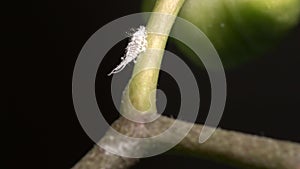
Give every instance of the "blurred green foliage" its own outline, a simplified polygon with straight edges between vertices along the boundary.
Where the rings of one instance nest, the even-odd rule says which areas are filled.
[[[179,14],[179,16],[191,22],[203,31],[213,44],[217,50],[226,69],[227,68],[234,67],[250,59],[258,56],[275,44],[292,28],[296,25],[299,19],[300,7],[300,0],[186,0],[186,1]],[[183,44],[176,43],[180,50],[194,62],[200,65],[199,61],[193,52]],[[144,0],[142,7],[143,11],[151,12],[156,0]],[[185,34],[189,34],[189,30],[186,30]]]

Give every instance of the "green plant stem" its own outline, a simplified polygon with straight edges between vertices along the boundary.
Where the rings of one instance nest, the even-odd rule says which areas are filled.
[[[168,38],[168,35],[172,27],[176,17],[185,0],[158,0],[153,10],[154,14],[152,14],[148,22],[147,26],[147,30],[149,30],[147,40],[148,44],[147,51],[139,57],[135,65],[133,73],[129,87],[129,97],[126,96],[123,100],[123,103],[128,104],[132,104],[135,109],[141,112],[150,112],[149,110],[152,102],[155,103],[155,91],[157,87],[158,76],[164,49]],[[151,30],[156,30],[160,32],[164,32],[166,34],[159,34],[151,32]],[[132,109],[125,109],[129,112],[126,113],[130,113]],[[129,103],[127,98],[131,98]],[[154,111],[150,111],[155,113],[155,106]],[[121,107],[125,107],[122,104]]]

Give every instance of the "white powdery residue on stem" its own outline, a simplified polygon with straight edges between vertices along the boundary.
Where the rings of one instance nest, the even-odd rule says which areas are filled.
[[[122,60],[122,62],[110,73],[107,75],[109,76],[113,74],[117,73],[123,70],[127,64],[133,61],[135,62],[137,58],[142,52],[146,51],[147,45],[147,32],[145,27],[144,26],[140,26],[131,36],[130,41],[127,47],[126,48],[126,52],[125,56],[121,58]]]

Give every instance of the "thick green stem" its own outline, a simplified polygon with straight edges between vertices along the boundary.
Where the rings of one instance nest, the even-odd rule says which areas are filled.
[[[128,90],[124,93],[123,100],[123,105],[121,105],[123,113],[132,113],[132,108],[128,108],[128,105],[143,114],[146,112],[156,113],[156,109],[155,104],[150,104],[155,102],[155,92],[157,85],[159,70],[161,63],[168,36],[177,15],[185,0],[158,0],[153,10],[153,13],[150,18],[147,25],[148,36],[147,39],[148,44],[147,51],[140,56],[139,57],[135,65],[132,77],[129,86]]]

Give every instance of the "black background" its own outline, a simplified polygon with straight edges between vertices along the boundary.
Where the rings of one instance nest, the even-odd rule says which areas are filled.
[[[25,5],[12,6],[16,12],[6,12],[8,24],[3,27],[12,33],[7,37],[8,50],[12,65],[7,72],[12,89],[8,98],[9,102],[5,108],[4,125],[5,135],[5,159],[4,168],[71,168],[94,144],[84,132],[77,119],[72,102],[72,73],[76,59],[83,45],[93,33],[107,23],[124,15],[140,12],[140,1],[81,1],[77,0],[69,1],[47,1],[29,2]],[[223,128],[276,138],[300,142],[299,131],[300,127],[298,115],[299,111],[300,89],[299,67],[300,59],[300,26],[294,29],[276,46],[260,58],[234,69],[226,71],[228,90],[226,108],[219,126]],[[164,154],[142,160],[135,168],[206,168],[229,168],[231,167],[204,160],[180,156],[173,156]],[[201,82],[199,86],[203,100],[198,122],[203,122],[208,107],[209,95],[209,84],[204,70],[195,74]],[[110,112],[114,109],[109,110],[110,100],[105,98],[104,90],[109,90],[110,77],[106,79],[97,78],[96,86],[97,97],[100,105],[105,104],[104,112]],[[107,57],[114,57],[107,67],[108,71],[118,63],[126,45],[126,39],[110,52]],[[169,85],[166,74],[160,77],[160,84],[163,88]],[[117,118],[118,114],[105,114],[106,118],[111,122]],[[179,54],[172,44],[168,44],[167,49]],[[168,98],[173,104],[178,100],[170,94]],[[17,120],[11,122],[7,122],[10,116]],[[172,109],[168,109],[164,114],[169,115]]]

